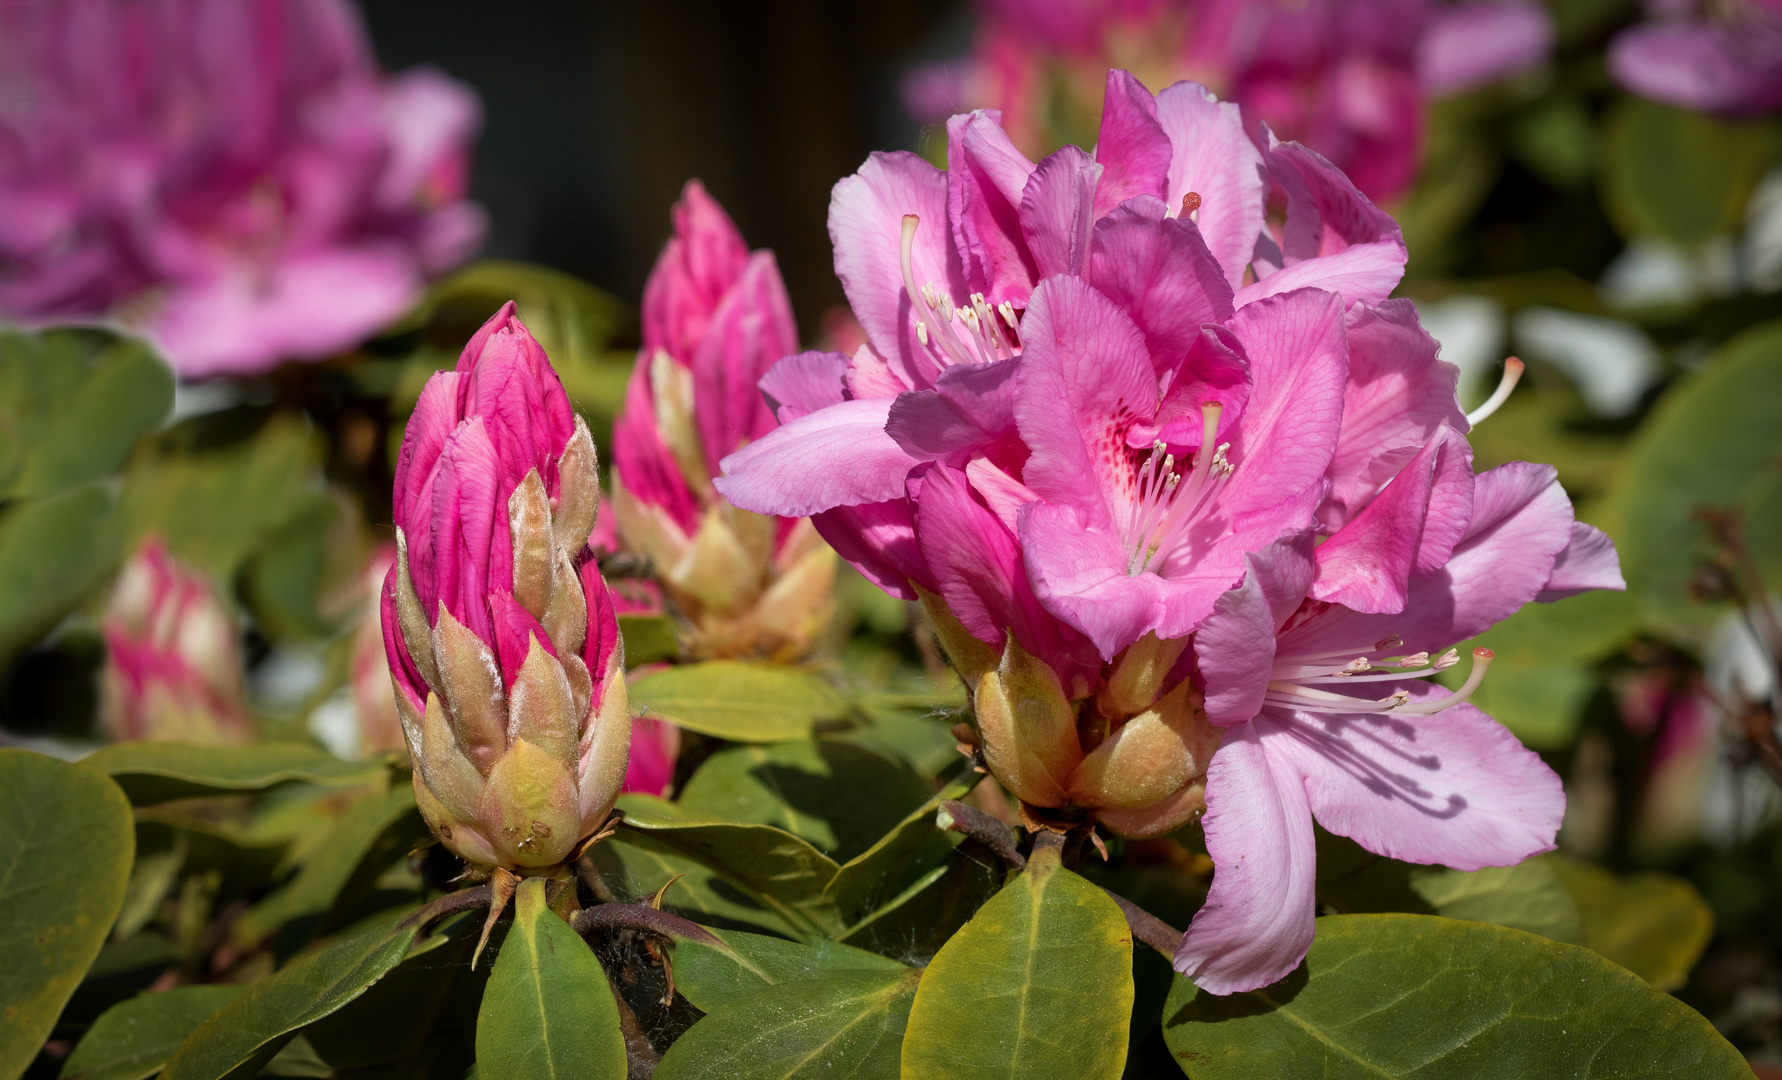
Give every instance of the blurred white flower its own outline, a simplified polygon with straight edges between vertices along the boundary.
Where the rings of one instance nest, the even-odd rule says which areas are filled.
[[[1612,418],[1628,415],[1637,407],[1645,391],[1660,377],[1659,351],[1643,331],[1630,323],[1544,307],[1534,307],[1521,310],[1514,319],[1515,338],[1524,355],[1542,359],[1560,369],[1578,388],[1590,410],[1600,416]]]

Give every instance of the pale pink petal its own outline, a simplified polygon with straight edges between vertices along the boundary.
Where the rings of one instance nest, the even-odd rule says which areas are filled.
[[[1067,145],[1041,161],[1024,187],[1019,210],[1021,229],[1038,277],[1082,273],[1088,263],[1094,216],[1094,197],[1103,169],[1079,148]]]
[[[772,366],[759,382],[759,389],[780,423],[787,423],[809,413],[845,400],[847,359],[839,353],[812,350],[785,357]]]
[[[1000,125],[1000,112],[988,110],[953,117],[948,123],[948,205],[956,243],[964,264],[968,289],[985,294],[992,308],[1006,300],[1023,305],[1038,277],[1021,232],[1019,213],[1023,189],[1035,167],[1010,141]]]
[[[1462,870],[1511,865],[1553,847],[1566,802],[1559,777],[1505,728],[1472,705],[1463,703],[1429,716],[1303,714],[1270,708],[1256,722],[1271,756],[1288,761],[1307,779],[1305,787],[1314,816],[1325,829],[1353,839],[1374,853],[1403,861],[1443,865]]]
[[[1304,779],[1287,763],[1278,760],[1254,723],[1228,728],[1208,771],[1206,786],[1207,810],[1202,820],[1208,852],[1214,863],[1214,879],[1205,902],[1194,918],[1175,953],[1174,968],[1210,994],[1225,995],[1260,988],[1282,979],[1300,964],[1315,935],[1315,844]]]
[[[1196,83],[1182,81],[1157,94],[1157,118],[1173,145],[1165,203],[1178,209],[1189,192],[1199,195],[1200,206],[1193,216],[1210,251],[1222,267],[1227,281],[1234,290],[1240,287],[1257,238],[1262,229],[1266,177],[1261,153],[1244,131],[1238,104],[1218,101],[1210,91]]]
[[[1613,541],[1598,528],[1574,521],[1570,542],[1556,559],[1552,574],[1545,586],[1535,598],[1538,602],[1550,602],[1598,589],[1623,591],[1626,587]]]
[[[1434,98],[1452,95],[1506,77],[1543,62],[1553,49],[1554,21],[1543,6],[1530,0],[1469,0],[1460,4],[1432,6],[1430,21],[1418,41],[1416,59],[1419,82],[1424,92]]]
[[[984,363],[954,365],[944,370],[932,389],[904,393],[892,403],[885,430],[913,459],[927,461],[955,458],[959,461],[1014,432],[1015,377],[1019,358]]]
[[[717,490],[739,508],[789,517],[803,517],[839,506],[878,502],[902,495],[908,470],[916,463],[884,430],[892,401],[880,399],[865,401],[847,401],[810,413],[778,428],[721,461],[725,475],[714,480]]]
[[[856,399],[893,398],[906,391],[920,388],[894,369],[867,344],[861,344],[848,358],[845,376],[848,396]]]
[[[1311,536],[1285,539],[1247,557],[1247,571],[1241,583],[1218,598],[1211,613],[1195,633],[1194,648],[1205,694],[1205,714],[1210,722],[1224,726],[1243,723],[1255,717],[1261,709],[1275,655],[1277,630],[1296,610],[1307,593],[1313,573]]]

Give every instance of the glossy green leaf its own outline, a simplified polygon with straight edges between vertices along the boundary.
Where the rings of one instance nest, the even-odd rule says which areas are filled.
[[[1537,857],[1511,867],[1492,867],[1470,872],[1427,867],[1411,872],[1411,888],[1432,906],[1436,913],[1449,918],[1484,922],[1523,930],[1570,944],[1587,944],[1577,904],[1545,858]]]
[[[624,644],[625,664],[633,667],[652,662],[672,660],[678,656],[680,649],[676,624],[671,617],[656,615],[620,614],[617,620]]]
[[[694,940],[677,942],[673,958],[676,990],[702,1011],[711,1013],[764,988],[789,982],[828,978],[838,972],[892,974],[909,971],[904,964],[849,946],[821,940],[808,946],[778,938],[732,930],[714,929],[710,930],[723,944],[718,947]]]
[[[847,712],[844,700],[817,674],[792,667],[735,661],[719,660],[668,668],[639,678],[629,689],[632,705],[691,731],[742,742],[773,742],[807,738],[817,721],[840,718]]]
[[[63,1064],[60,1080],[143,1080],[158,1073],[182,1041],[240,991],[240,985],[198,985],[139,995],[110,1008],[96,1020]]]
[[[239,746],[223,746],[142,742],[109,745],[84,760],[87,766],[112,776],[139,806],[194,796],[258,790],[293,781],[342,786],[367,781],[385,768],[380,762],[344,761],[311,744],[270,742]]]
[[[92,328],[47,330],[39,335],[0,330],[0,433],[0,500],[48,495],[108,475],[120,465],[139,434],[163,421],[173,401],[173,376],[167,365],[144,341]]]
[[[956,850],[946,861],[922,874],[897,894],[870,908],[845,930],[836,935],[837,940],[886,956],[911,959],[933,956],[994,895],[1002,883],[1003,869],[996,857],[966,848]]]
[[[868,848],[841,866],[827,888],[844,918],[856,918],[888,899],[893,889],[905,884],[912,865],[927,873],[950,853],[952,841],[934,822],[941,801],[962,799],[974,788],[983,775],[965,768],[943,787],[890,828]]]
[[[1770,125],[1726,120],[1629,96],[1611,114],[1604,134],[1603,205],[1625,236],[1657,236],[1685,246],[1700,243],[1739,224],[1749,194],[1776,153],[1776,134]]]
[[[0,1034],[0,1080],[13,1080],[27,1068],[98,953],[123,904],[134,848],[134,830],[127,801],[117,787],[100,773],[28,750],[0,748],[0,913]]]
[[[795,928],[799,937],[823,936],[841,927],[834,905],[824,891],[839,869],[835,862],[799,837],[770,826],[702,820],[684,815],[672,804],[649,796],[627,795],[618,802],[625,815],[618,835],[633,845],[688,859],[715,870],[723,880]]]
[[[850,858],[863,852],[931,795],[927,782],[904,763],[839,739],[819,739],[723,749],[706,760],[687,782],[675,802],[685,814],[698,818],[778,826],[838,858]]]
[[[1665,873],[1646,872],[1620,877],[1608,870],[1561,854],[1543,857],[1576,903],[1582,917],[1583,944],[1644,978],[1660,990],[1680,989],[1713,935],[1713,911],[1689,882]]]
[[[1218,998],[1177,977],[1164,1012],[1164,1038],[1186,1073],[1197,1080],[1314,1076],[1327,1080],[1466,1077],[1470,1080],[1567,1080],[1750,1079],[1749,1066],[1700,1014],[1590,951],[1501,927],[1421,915],[1379,914],[1321,917],[1307,960],[1292,976],[1262,990]]]
[[[215,1080],[234,1075],[251,1076],[284,1047],[297,1032],[348,1005],[405,958],[421,929],[419,919],[410,917],[397,922],[387,919],[356,933],[323,944],[299,955],[270,977],[252,984],[195,1030],[168,1062],[161,1080]]]
[[[113,497],[96,482],[43,498],[17,502],[0,509],[0,663],[8,662],[16,652],[32,644],[74,608],[99,583],[115,556],[118,536]]]
[[[923,974],[910,1015],[902,1056],[904,1080],[1083,1080],[1120,1078],[1128,1050],[1127,1032],[1133,999],[1131,934],[1123,915],[1105,892],[1059,865],[1056,849],[1043,849],[938,952]]]
[[[599,961],[572,928],[546,905],[544,878],[524,879],[514,897],[515,914],[484,993],[477,1024],[476,1055],[479,1074],[521,1080],[564,1077],[580,1080],[624,1080],[627,1073],[627,1056],[616,1003]]]
[[[653,1075],[660,1080],[815,1080],[846,1076],[854,1080],[896,1080],[900,1075],[900,1049],[920,973],[903,967],[897,971],[834,973],[822,978],[792,981],[741,995],[698,1022],[670,1047]]]
[[[1606,526],[1617,542],[1630,594],[1637,596],[1648,615],[1664,621],[1698,625],[1717,615],[1719,610],[1692,602],[1688,585],[1699,564],[1714,552],[1695,513],[1698,507],[1737,508],[1745,517],[1744,537],[1767,581],[1782,581],[1782,492],[1775,482],[1777,460],[1782,460],[1782,426],[1775,423],[1774,402],[1782,399],[1782,322],[1770,322],[1732,339],[1705,368],[1683,377],[1658,404],[1636,435],[1612,494]]]

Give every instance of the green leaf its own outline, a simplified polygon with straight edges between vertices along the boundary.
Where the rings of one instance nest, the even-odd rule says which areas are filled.
[[[1766,123],[1724,121],[1701,113],[1628,97],[1611,114],[1604,133],[1603,205],[1625,236],[1658,236],[1684,246],[1698,244],[1718,234],[1730,232],[1740,223],[1749,195],[1778,150],[1775,129]]]
[[[712,1013],[767,987],[790,982],[828,978],[838,972],[855,973],[898,974],[910,971],[904,964],[849,946],[820,940],[808,946],[778,938],[732,930],[711,929],[723,944],[719,947],[692,940],[676,942],[673,961],[676,990],[702,1011]]]
[[[801,921],[794,924],[719,871],[658,845],[644,846],[628,842],[622,837],[611,837],[591,847],[584,859],[596,872],[608,894],[622,901],[647,898],[673,881],[663,901],[663,908],[703,923],[765,931],[793,937],[810,937],[810,929]]]
[[[363,877],[367,867],[374,875],[428,834],[416,810],[411,785],[402,784],[382,793],[359,800],[338,819],[292,881],[242,914],[230,928],[230,938],[241,947],[253,946],[291,920],[314,919],[327,913],[355,877]]]
[[[405,958],[421,929],[421,921],[413,917],[399,921],[384,920],[358,933],[328,942],[298,956],[278,972],[250,986],[196,1029],[168,1061],[161,1080],[219,1080],[226,1076],[251,1076],[301,1030],[348,1005]]]
[[[94,1022],[62,1066],[61,1080],[143,1080],[158,1073],[181,1042],[242,989],[237,985],[180,986],[163,992],[146,993],[111,1007]]]
[[[1782,399],[1782,322],[1769,322],[1727,342],[1707,367],[1683,377],[1664,396],[1636,434],[1614,488],[1604,524],[1617,542],[1630,595],[1637,596],[1648,616],[1663,622],[1698,626],[1712,620],[1718,609],[1692,602],[1689,585],[1699,563],[1714,553],[1695,514],[1697,507],[1735,508],[1745,516],[1744,538],[1767,581],[1782,581],[1782,530],[1773,527],[1782,511],[1782,493],[1773,481],[1782,462],[1782,426],[1775,423],[1773,402]]]
[[[54,329],[36,335],[0,330],[0,500],[46,496],[110,474],[120,466],[139,434],[161,422],[172,405],[173,377],[169,368],[146,343],[101,329]]]
[[[0,913],[0,958],[0,1080],[16,1080],[31,1062],[98,953],[123,904],[133,855],[134,830],[127,801],[114,784],[97,772],[31,751],[0,747]]]
[[[1411,887],[1441,915],[1449,918],[1485,922],[1521,930],[1571,944],[1587,944],[1577,904],[1545,858],[1537,857],[1511,867],[1492,867],[1470,872],[1425,867],[1411,873]]]
[[[837,940],[883,955],[897,957],[931,957],[996,893],[1002,882],[1002,867],[996,858],[981,854],[976,857],[956,849],[949,859],[918,877],[899,894],[877,905],[836,936]]]
[[[479,1010],[476,1037],[476,1058],[480,1075],[517,1079],[571,1077],[581,1080],[626,1080],[627,1056],[616,1003],[600,963],[575,931],[546,905],[544,878],[527,878],[515,894],[515,918],[497,958]]]
[[[1472,642],[1462,644],[1462,656],[1473,646],[1491,647],[1496,654],[1491,671],[1471,701],[1503,724],[1534,749],[1559,749],[1571,745],[1581,724],[1584,706],[1599,682],[1591,666],[1617,650],[1638,630],[1638,598],[1630,592],[1597,591],[1551,603],[1531,603]]]
[[[951,853],[953,840],[934,823],[940,802],[964,798],[983,776],[967,768],[960,771],[953,780],[894,825],[869,848],[841,866],[827,888],[845,919],[856,919],[885,900],[891,890],[905,883],[912,864],[927,873]]]
[[[1127,1032],[1133,999],[1131,934],[1123,915],[1106,893],[1060,865],[1056,849],[1043,849],[943,947],[924,971],[909,1019],[902,1059],[904,1080],[974,1080],[994,1078],[1053,1080],[1121,1077],[1127,1053]]]
[[[1304,964],[1290,977],[1262,990],[1221,997],[1203,993],[1178,976],[1164,1011],[1164,1038],[1186,1072],[1196,1080],[1312,1076],[1328,1080],[1459,1077],[1481,1080],[1539,1078],[1640,1080],[1688,1076],[1693,1080],[1750,1078],[1749,1066],[1700,1014],[1590,951],[1505,928],[1417,914],[1334,915],[1317,920],[1317,935]]]
[[[868,849],[912,808],[923,804],[930,797],[929,785],[906,764],[836,738],[724,749],[708,758],[689,779],[676,801],[682,812],[696,818],[778,826],[841,858],[849,858]]]
[[[842,718],[846,713],[846,702],[815,673],[787,666],[720,660],[669,668],[643,676],[629,687],[632,705],[684,728],[706,735],[744,742],[774,742],[808,738],[816,721]]]
[[[717,872],[722,879],[793,927],[798,937],[820,937],[841,928],[832,900],[823,892],[838,870],[837,864],[798,836],[770,826],[703,820],[683,816],[674,805],[649,796],[627,795],[618,804],[624,815],[619,834],[628,843],[694,861]]]
[[[8,663],[16,652],[32,644],[79,604],[88,591],[98,583],[112,563],[118,544],[113,498],[96,482],[40,499],[17,502],[0,511],[0,664]]]
[[[339,760],[321,748],[309,744],[269,742],[242,746],[223,746],[144,742],[129,742],[105,747],[84,760],[87,766],[112,776],[138,806],[183,798],[263,789],[293,781],[341,787],[364,782],[386,768],[381,762]]]
[[[629,667],[653,662],[673,660],[678,656],[680,650],[677,627],[671,617],[633,614],[620,614],[617,620],[624,644],[624,659]]]
[[[1582,943],[1647,980],[1660,990],[1680,989],[1712,936],[1714,923],[1711,907],[1687,881],[1667,874],[1648,871],[1621,878],[1606,869],[1557,853],[1543,858],[1576,902],[1582,918]]]
[[[900,1049],[920,973],[905,967],[897,971],[831,974],[823,978],[793,981],[739,996],[695,1024],[670,1047],[653,1075],[660,1080],[792,1080],[845,1077],[861,1080],[899,1080]]]

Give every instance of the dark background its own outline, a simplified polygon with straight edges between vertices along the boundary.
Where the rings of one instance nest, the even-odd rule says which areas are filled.
[[[360,0],[380,61],[390,71],[428,63],[474,86],[484,102],[484,130],[476,149],[471,195],[491,213],[492,230],[482,255],[539,262],[579,275],[635,306],[645,278],[670,229],[669,209],[687,178],[699,177],[733,216],[751,246],[775,250],[806,339],[813,339],[823,309],[843,300],[833,272],[825,221],[830,188],[875,150],[913,148],[918,128],[899,103],[896,76],[913,61],[963,51],[969,42],[970,15],[957,0],[885,0],[875,3],[838,3],[831,0],[645,0],[531,0],[495,5],[475,0]]]

